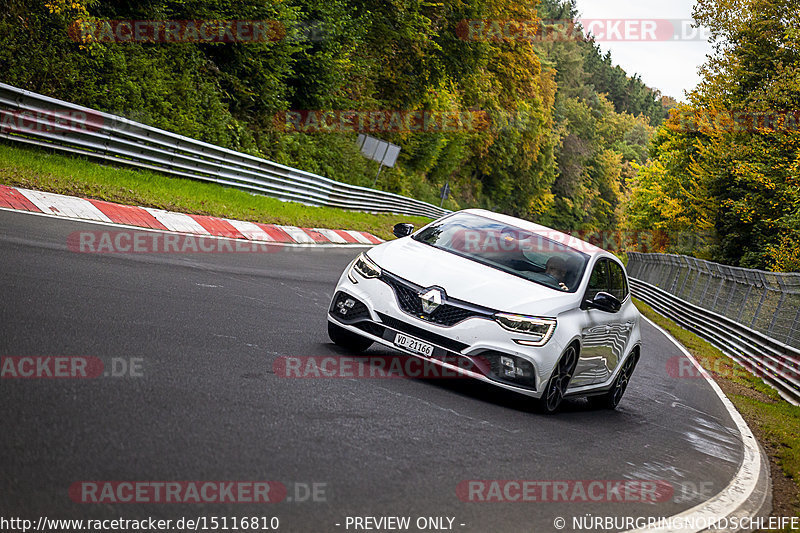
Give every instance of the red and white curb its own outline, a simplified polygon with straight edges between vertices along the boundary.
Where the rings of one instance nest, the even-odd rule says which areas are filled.
[[[275,225],[174,212],[157,209],[132,206],[0,185],[0,208],[26,211],[54,216],[111,224],[130,226],[195,235],[220,237],[287,244],[348,244],[371,245],[384,242],[370,233],[352,230],[342,230]]]

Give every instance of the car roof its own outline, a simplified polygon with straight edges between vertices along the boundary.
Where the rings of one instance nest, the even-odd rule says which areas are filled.
[[[598,255],[611,256],[612,254],[590,243],[568,234],[522,219],[482,209],[467,209],[457,212],[474,214],[522,229],[560,243],[566,246],[591,256]]]

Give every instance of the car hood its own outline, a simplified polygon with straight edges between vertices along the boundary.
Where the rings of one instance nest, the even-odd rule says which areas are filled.
[[[403,238],[371,248],[367,254],[377,265],[391,273],[424,287],[437,286],[443,288],[448,296],[504,312],[542,316],[556,316],[579,305],[580,297],[577,293],[561,292],[445,251],[409,238]]]

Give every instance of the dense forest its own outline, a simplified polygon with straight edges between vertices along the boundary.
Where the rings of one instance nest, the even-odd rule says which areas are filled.
[[[658,129],[652,141],[651,159],[631,184],[631,195],[625,210],[627,227],[632,228],[655,228],[674,235],[683,234],[703,235],[707,238],[673,243],[668,249],[708,257],[732,265],[781,271],[800,271],[800,84],[800,14],[795,0],[698,0],[694,18],[712,31],[715,52],[702,71],[703,81],[689,96],[688,103],[680,107]]]
[[[96,0],[5,0],[0,16],[0,81],[74,102],[354,184],[372,186],[379,166],[361,155],[355,143],[358,128],[320,127],[319,118],[379,114],[387,127],[363,130],[402,147],[397,166],[382,172],[376,187],[437,203],[440,188],[447,182],[453,194],[444,206],[453,209],[478,206],[509,213],[564,230],[630,231],[625,235],[644,235],[649,249],[692,254],[736,265],[777,270],[800,270],[800,114],[800,25],[793,0],[698,0],[694,18],[712,33],[716,51],[702,70],[703,82],[679,105],[613,64],[612,58],[579,31],[559,35],[559,28],[579,15],[572,1],[453,0],[436,3],[418,0],[289,0],[269,3],[246,0],[165,0],[100,2]],[[116,42],[80,28],[123,21],[267,21],[270,38],[251,41]],[[524,32],[501,31],[504,21],[518,21]]]
[[[161,0],[100,2],[96,0],[6,0],[0,15],[0,79],[6,83],[117,114],[155,126],[355,184],[372,186],[378,165],[359,155],[353,131],[285,127],[286,112],[376,111],[477,117],[452,127],[388,128],[371,134],[402,146],[398,165],[382,172],[377,187],[437,203],[439,190],[446,181],[453,192],[445,207],[485,207],[536,220],[562,229],[613,230],[622,222],[622,203],[638,167],[647,163],[649,137],[667,115],[661,96],[613,64],[593,41],[580,38],[548,39],[540,21],[573,20],[576,16],[575,5],[555,0],[534,1],[486,0],[431,2],[415,0],[290,0],[272,3],[247,0]],[[233,20],[270,21],[275,37],[257,42],[109,42],[90,32],[76,31],[76,24],[112,20]],[[464,26],[514,19],[539,27],[539,38],[532,32],[529,36],[465,35]]]

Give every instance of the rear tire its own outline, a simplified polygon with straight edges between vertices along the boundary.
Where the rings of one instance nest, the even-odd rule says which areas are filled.
[[[544,414],[552,414],[556,412],[561,404],[569,383],[578,361],[578,353],[574,345],[571,345],[564,353],[557,364],[545,388],[542,396],[537,403],[538,411]]]
[[[609,391],[599,396],[592,396],[588,398],[590,404],[593,408],[614,410],[617,407],[625,392],[631,376],[635,368],[639,358],[638,352],[628,357]]]
[[[329,321],[328,322],[328,334],[330,339],[337,345],[350,351],[359,353],[364,351],[374,344],[372,340],[351,332]]]

